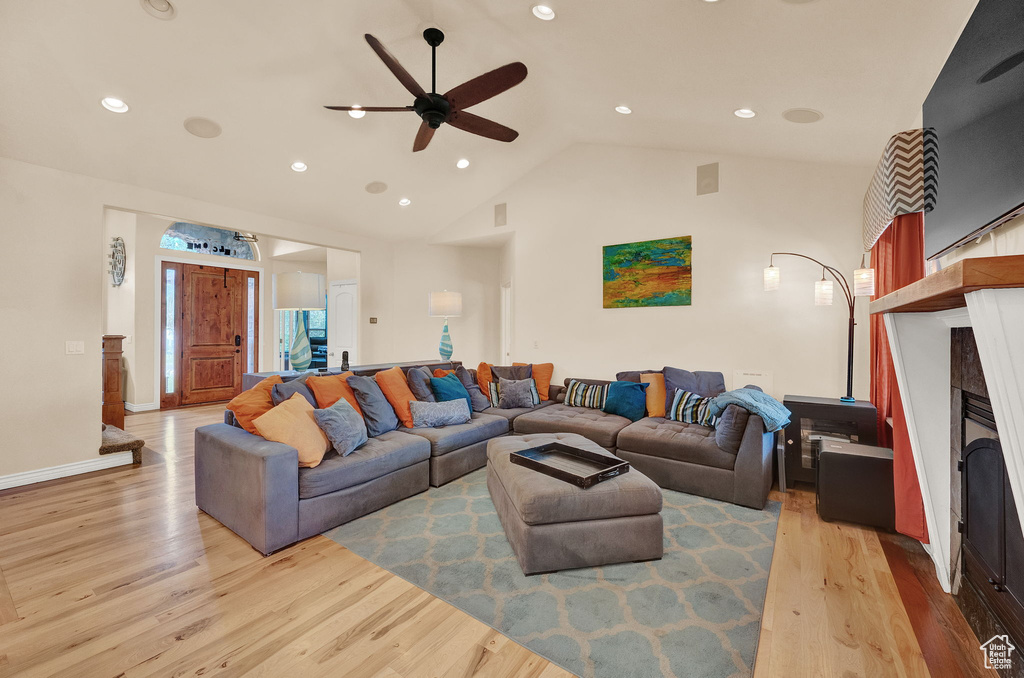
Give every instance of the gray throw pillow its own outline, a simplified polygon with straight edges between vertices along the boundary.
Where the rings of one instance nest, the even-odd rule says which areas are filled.
[[[497,387],[498,393],[498,409],[530,408],[540,403],[537,392],[535,382],[532,378],[520,380],[511,380],[499,378]]]
[[[665,366],[662,371],[665,379],[666,401],[666,410],[671,408],[675,390],[682,390],[705,397],[715,396],[725,392],[724,375],[720,372],[697,371],[693,372],[682,369]]]
[[[491,404],[487,396],[483,394],[475,378],[468,369],[461,365],[456,368],[455,373],[456,376],[469,393],[472,403],[472,409],[476,412],[480,412],[490,407]]]
[[[720,417],[715,430],[715,439],[717,446],[723,450],[734,454],[738,452],[749,417],[748,411],[734,404],[730,404],[725,408]]]
[[[453,400],[429,403],[417,401],[410,401],[410,407],[414,427],[440,427],[450,425],[465,424],[471,420],[471,415],[467,401],[463,397]]]
[[[337,453],[343,457],[350,454],[368,441],[368,432],[364,420],[346,400],[342,398],[329,408],[314,410],[314,416],[317,424],[324,432]]]
[[[491,366],[491,371],[493,380],[503,379],[514,380],[523,380],[533,378],[532,369],[532,365],[521,365],[519,366]]]
[[[616,381],[626,381],[634,383],[641,383],[640,375],[644,374],[659,373],[661,370],[632,370],[630,371],[624,371],[616,374]]]
[[[430,370],[424,367],[416,367],[408,370],[406,376],[409,387],[415,397],[418,401],[429,402],[436,402],[436,398],[432,390],[430,380],[433,376]]]
[[[353,391],[362,412],[369,436],[375,437],[398,428],[400,421],[373,377],[351,376],[346,381]]]
[[[276,406],[287,400],[296,393],[300,393],[314,408],[318,407],[316,400],[314,395],[306,383],[306,379],[314,373],[307,372],[292,380],[281,384],[275,384],[271,391],[272,402]]]

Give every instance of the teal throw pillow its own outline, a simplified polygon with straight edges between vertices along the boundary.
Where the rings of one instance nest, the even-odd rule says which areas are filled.
[[[437,400],[443,402],[461,398],[465,399],[471,412],[472,410],[472,402],[469,392],[454,373],[441,378],[433,377],[430,379],[432,389]]]
[[[625,417],[635,422],[644,417],[646,413],[646,396],[645,392],[649,384],[643,383],[635,383],[627,381],[615,381],[608,385],[607,395],[601,411]]]

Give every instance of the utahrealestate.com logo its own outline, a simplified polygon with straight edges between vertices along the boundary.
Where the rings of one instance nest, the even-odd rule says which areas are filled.
[[[1007,635],[996,635],[985,643],[980,646],[980,648],[984,654],[985,669],[1010,669],[1012,665],[1011,653],[1016,649]]]

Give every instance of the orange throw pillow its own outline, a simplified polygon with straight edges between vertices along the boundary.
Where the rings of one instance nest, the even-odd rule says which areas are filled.
[[[306,383],[312,391],[320,409],[329,408],[343,398],[362,416],[362,412],[352,389],[347,383],[347,378],[353,376],[353,372],[349,371],[337,375],[319,376],[311,376],[307,378]]]
[[[243,429],[253,434],[258,435],[257,431],[253,425],[253,420],[267,412],[274,407],[271,397],[271,391],[274,385],[284,383],[280,375],[274,375],[263,380],[253,387],[240,393],[227,404],[226,408],[233,412],[236,420]]]
[[[477,381],[482,391],[486,396],[490,391],[489,386],[493,379],[491,371],[491,364],[482,362],[478,365],[477,372]]]
[[[550,384],[553,374],[553,363],[540,363],[542,364],[532,363],[532,377],[535,381],[537,390],[541,401],[545,401],[549,400],[549,390]],[[529,363],[514,362],[513,366],[527,365]]]
[[[646,389],[646,405],[648,417],[666,417],[666,392],[665,379],[663,373],[649,373],[640,375],[640,379],[641,383],[646,383],[651,385]]]
[[[301,393],[295,393],[290,398],[254,420],[254,424],[259,434],[267,440],[291,446],[298,451],[299,467],[317,467],[330,447],[328,439],[315,420],[313,407]]]
[[[407,379],[401,368],[396,366],[390,369],[379,372],[375,375],[377,384],[405,427],[413,428],[413,420],[409,403],[416,399],[408,385]]]
[[[434,377],[441,378],[450,374],[454,373],[454,370],[445,370],[440,368],[434,369],[433,375]]]

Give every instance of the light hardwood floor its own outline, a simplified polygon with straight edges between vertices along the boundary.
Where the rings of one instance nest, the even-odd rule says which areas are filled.
[[[222,405],[129,415],[126,427],[147,440],[144,464],[0,493],[0,676],[181,676],[185,675],[318,676],[409,678],[424,676],[564,676],[571,675],[453,607],[355,555],[327,538],[315,537],[266,558],[194,506],[192,449],[194,427],[221,420]],[[768,591],[755,676],[928,676],[928,671],[875,530],[820,522],[814,510],[812,493],[798,491],[774,497],[784,502]]]

